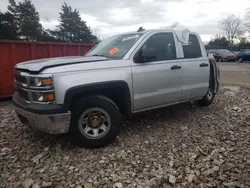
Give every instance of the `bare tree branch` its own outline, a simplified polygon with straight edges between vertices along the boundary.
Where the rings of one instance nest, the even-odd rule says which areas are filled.
[[[221,28],[225,33],[225,35],[229,41],[232,46],[234,43],[234,39],[236,39],[238,35],[242,32],[242,27],[241,29],[242,22],[240,18],[235,16],[233,13],[232,15],[228,15],[228,17],[220,21]]]
[[[174,22],[174,23],[168,26],[163,26],[159,28],[163,29],[174,29],[180,26],[179,22]]]
[[[181,25],[177,22],[173,23],[170,27],[172,29],[179,27]]]
[[[250,33],[250,8],[248,8],[245,13],[245,25]]]

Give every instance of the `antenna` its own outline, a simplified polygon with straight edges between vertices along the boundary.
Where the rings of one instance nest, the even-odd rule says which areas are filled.
[[[142,26],[140,27],[139,28],[137,31],[138,32],[144,31],[145,30]]]

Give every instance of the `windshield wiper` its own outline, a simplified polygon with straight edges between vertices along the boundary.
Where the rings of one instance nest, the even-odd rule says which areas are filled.
[[[92,54],[94,55],[90,55],[93,56],[105,57],[108,58],[104,55],[100,54]]]
[[[108,57],[104,55],[100,54],[95,54],[91,55],[86,55],[90,57],[91,56],[104,57],[108,59],[120,59],[117,57],[109,57],[108,55]]]

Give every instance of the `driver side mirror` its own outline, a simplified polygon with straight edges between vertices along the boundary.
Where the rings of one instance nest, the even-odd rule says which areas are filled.
[[[156,57],[155,53],[151,50],[141,50],[143,49],[139,50],[135,55],[134,58],[134,62],[137,63],[143,63],[150,62],[156,60]]]

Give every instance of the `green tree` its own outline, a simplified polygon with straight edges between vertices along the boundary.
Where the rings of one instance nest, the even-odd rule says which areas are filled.
[[[56,30],[51,32],[52,35],[56,36],[57,39],[61,41],[78,42],[93,43],[97,41],[97,37],[93,35],[91,30],[81,18],[79,11],[75,9],[73,11],[72,7],[64,3],[61,8],[62,12],[60,12],[60,15],[59,20],[60,24],[58,25]]]
[[[40,41],[47,41],[58,42],[58,40],[52,35],[50,30],[48,30],[42,29],[41,33],[38,37],[37,40]]]
[[[250,43],[247,38],[248,37],[241,37],[238,44],[239,47],[248,48],[250,47]]]
[[[17,28],[14,21],[14,16],[11,14],[7,12],[5,13],[0,12],[0,39],[4,39],[15,40],[17,39]]]
[[[222,36],[220,36],[216,35],[211,41],[209,41],[208,45],[213,46],[229,46],[230,42],[228,41],[226,37]]]
[[[17,26],[18,30],[18,34],[20,38],[28,40],[36,40],[41,36],[42,32],[42,26],[40,23],[40,17],[38,12],[35,7],[31,2],[30,0],[25,0],[22,2],[16,3],[15,0],[9,0],[8,12],[14,16],[14,21]]]

